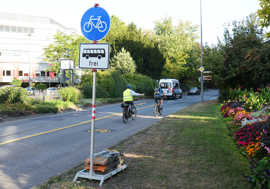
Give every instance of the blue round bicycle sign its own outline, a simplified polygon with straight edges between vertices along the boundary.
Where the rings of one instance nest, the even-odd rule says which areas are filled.
[[[108,32],[110,27],[110,17],[106,11],[103,8],[99,7],[92,7],[86,11],[82,17],[81,22],[81,30],[84,36],[89,40],[96,41],[100,40],[104,38]]]

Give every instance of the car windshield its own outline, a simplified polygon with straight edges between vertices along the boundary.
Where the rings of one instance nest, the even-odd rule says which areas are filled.
[[[162,82],[161,84],[160,82],[160,86],[162,89],[166,89],[171,88],[171,83],[167,82]]]

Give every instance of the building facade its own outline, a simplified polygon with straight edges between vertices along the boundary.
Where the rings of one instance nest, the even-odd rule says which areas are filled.
[[[53,36],[58,32],[61,32],[65,34],[69,34],[76,33],[75,29],[65,27],[50,18],[44,17],[39,17],[7,13],[0,13],[0,85],[4,85],[10,83],[16,78],[21,80],[25,83],[35,82],[54,83],[59,83],[59,80],[55,73],[50,73],[47,71],[50,66],[50,64],[44,61],[44,49],[54,42]]]

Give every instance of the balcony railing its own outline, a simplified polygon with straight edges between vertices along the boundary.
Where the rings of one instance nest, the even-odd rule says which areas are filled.
[[[44,76],[40,76],[33,78],[34,77],[24,76],[19,76],[18,79],[24,82],[29,82],[29,78],[30,80],[31,82],[52,83],[59,83],[60,81],[58,77],[51,78],[51,77]],[[0,82],[12,82],[14,78],[15,77],[9,76],[2,76],[4,77],[0,78]]]

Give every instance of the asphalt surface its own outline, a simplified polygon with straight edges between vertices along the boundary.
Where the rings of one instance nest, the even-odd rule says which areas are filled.
[[[27,189],[41,184],[51,177],[59,174],[81,163],[85,158],[89,157],[90,149],[90,143],[91,109],[81,111],[53,114],[31,117],[0,123],[0,189]],[[122,123],[121,114],[122,110],[119,103],[101,106],[96,108],[95,135],[95,143],[94,151],[98,152],[110,147],[151,125],[166,116],[200,101],[200,96],[183,96],[183,99],[171,100],[164,100],[163,117],[154,117],[153,112],[153,99],[147,99],[136,101],[136,105],[138,112],[136,120],[129,120],[127,124]],[[218,91],[214,90],[205,91],[204,100],[210,100],[217,99],[218,95]]]

